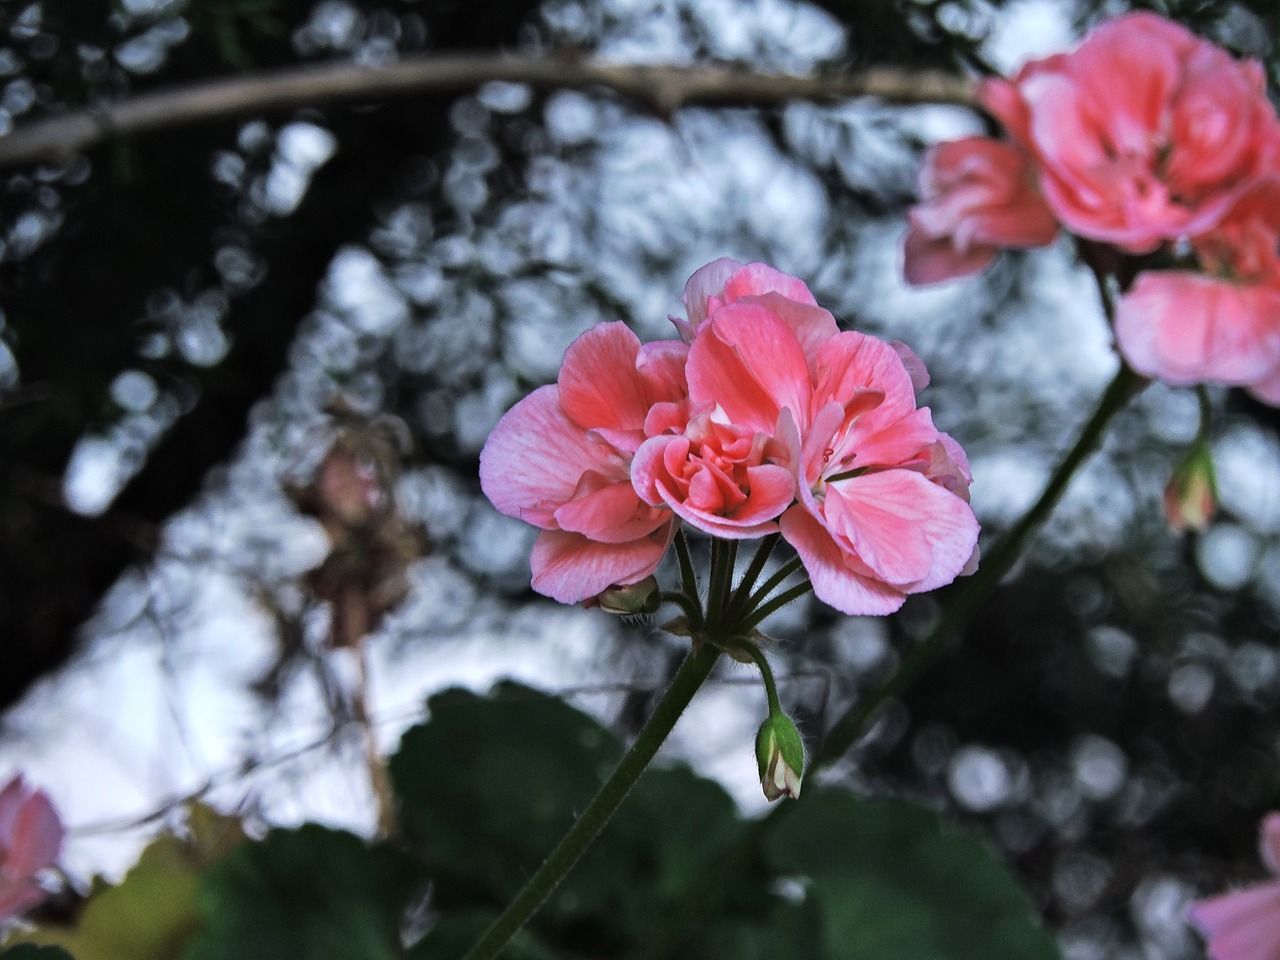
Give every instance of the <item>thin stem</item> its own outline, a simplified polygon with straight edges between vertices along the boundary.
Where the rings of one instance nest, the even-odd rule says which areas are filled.
[[[664,591],[660,595],[663,602],[674,603],[682,608],[692,628],[695,620],[700,621],[702,614],[701,609],[697,602],[684,593],[677,591]]]
[[[701,685],[710,673],[720,654],[718,648],[708,642],[695,648],[684,661],[655,710],[612,774],[546,860],[502,914],[465,956],[464,960],[491,960],[496,957],[550,895],[612,816],[650,762]]]
[[[802,561],[797,555],[786,563],[758,589],[748,597],[745,605],[748,610],[754,610],[762,599],[767,596],[793,574],[802,567]]]
[[[806,579],[803,583],[797,585],[784,592],[752,612],[741,624],[740,629],[743,633],[749,632],[769,616],[784,606],[808,593],[813,589],[810,581]]]
[[[857,703],[834,724],[820,750],[811,760],[810,771],[830,764],[846,752],[860,734],[864,726],[883,704],[908,686],[930,661],[949,637],[966,623],[1012,565],[1031,535],[1052,512],[1075,473],[1097,446],[1109,422],[1147,382],[1123,365],[1104,393],[1091,417],[1082,428],[1073,446],[1063,459],[1038,500],[1002,538],[984,559],[977,572],[957,586],[947,610],[927,636],[908,654],[892,677],[865,699]]]
[[[745,649],[752,657],[759,669],[766,692],[769,710],[770,714],[783,713],[777,692],[775,680],[771,667],[763,651],[755,644],[748,641],[745,645]]]
[[[398,827],[395,797],[387,766],[378,748],[376,734],[368,706],[370,699],[370,687],[367,657],[367,635],[356,644],[355,654],[356,680],[352,698],[353,713],[361,732],[365,761],[377,810],[377,830],[380,837],[391,837],[395,835]]]
[[[1207,388],[1202,384],[1196,387],[1200,419],[1196,443],[1200,445],[1207,445],[1211,432],[1212,410]]]
[[[697,581],[688,544],[683,530],[679,530],[675,538],[676,551],[680,569],[684,594],[690,598],[696,599],[699,595]],[[703,616],[700,608],[691,613],[690,627],[695,630],[700,629],[703,625]]]
[[[712,539],[711,570],[706,615],[708,624],[713,628],[725,624],[725,616],[731,585],[737,549],[737,540]]]
[[[752,561],[730,599],[726,620],[732,623],[743,610],[751,591],[759,577],[780,538],[780,534],[776,533],[763,538]]]

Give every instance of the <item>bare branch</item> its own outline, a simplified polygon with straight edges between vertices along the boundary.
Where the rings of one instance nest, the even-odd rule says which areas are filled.
[[[0,138],[0,167],[43,161],[60,161],[111,138],[131,136],[157,129],[263,111],[354,100],[370,101],[394,95],[448,94],[475,88],[491,80],[521,83],[540,89],[606,87],[646,104],[665,115],[687,104],[758,105],[798,99],[828,101],[870,96],[892,102],[974,104],[973,85],[967,78],[939,71],[879,67],[851,73],[800,75],[765,73],[719,66],[625,65],[578,59],[511,57],[493,54],[441,54],[408,58],[386,66],[369,67],[345,63],[278,70],[254,76],[210,81],[141,95],[91,110],[78,111],[25,124]]]

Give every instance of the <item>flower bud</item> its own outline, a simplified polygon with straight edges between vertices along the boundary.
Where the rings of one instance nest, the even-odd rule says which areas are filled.
[[[794,799],[799,797],[805,757],[803,744],[798,731],[791,719],[781,712],[771,712],[759,730],[756,741],[756,751],[763,792],[770,802],[787,795]]]
[[[655,613],[661,604],[661,597],[656,577],[650,576],[638,583],[627,585],[616,585],[607,589],[594,598],[583,603],[586,607],[598,606],[606,612],[620,616],[647,615]]]
[[[1217,510],[1217,488],[1215,471],[1208,447],[1199,443],[1175,470],[1164,491],[1164,508],[1166,521],[1170,529],[1176,533],[1204,530]]]

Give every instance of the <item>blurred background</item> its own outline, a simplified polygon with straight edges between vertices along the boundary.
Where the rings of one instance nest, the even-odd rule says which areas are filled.
[[[383,750],[422,715],[428,693],[512,677],[559,694],[630,736],[683,655],[683,642],[655,628],[549,602],[528,589],[531,528],[497,514],[478,492],[477,455],[493,423],[523,394],[554,379],[565,347],[595,322],[623,319],[644,339],[666,337],[687,275],[712,258],[760,259],[803,278],[845,326],[910,343],[934,377],[922,399],[973,460],[973,499],[988,543],[1031,503],[1118,365],[1092,280],[1068,244],[1003,258],[982,278],[921,290],[904,286],[899,247],[922,153],[931,143],[985,130],[983,117],[962,107],[855,102],[655,111],[605,90],[543,92],[493,81],[461,95],[411,95],[190,123],[43,163],[0,168],[0,779],[21,768],[53,795],[72,829],[64,862],[74,874],[118,876],[182,800],[194,795],[267,825],[313,820],[369,833],[375,817],[356,719],[367,709]],[[1199,427],[1196,395],[1155,384],[1118,421],[1027,556],[959,640],[829,775],[873,796],[909,796],[984,831],[1023,876],[1070,959],[1201,956],[1181,917],[1189,898],[1258,876],[1255,824],[1280,798],[1280,417],[1237,392],[1210,391],[1222,511],[1204,534],[1177,537],[1164,527],[1160,491]],[[7,1],[0,6],[0,134],[37,119],[191,81],[314,63],[383,64],[428,51],[513,52],[653,64],[718,64],[807,74],[879,65],[997,73],[1071,44],[1090,23],[1129,7],[1067,0],[501,0],[487,4],[398,0]],[[841,617],[808,597],[769,620],[783,699],[812,743],[854,699],[883,680],[946,603],[946,592],[914,599],[892,620]],[[749,669],[722,671],[679,725],[667,751],[721,781],[747,812],[763,808],[751,747],[764,696]],[[1149,5],[1278,73],[1277,12],[1269,0],[1179,0]],[[370,669],[365,685],[354,644],[367,631]]]

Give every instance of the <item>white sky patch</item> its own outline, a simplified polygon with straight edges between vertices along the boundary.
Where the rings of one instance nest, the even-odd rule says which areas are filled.
[[[1027,61],[1067,50],[1073,46],[1076,40],[1072,20],[1078,5],[1072,0],[1018,0],[1005,6],[981,51],[999,71],[1010,76]]]

